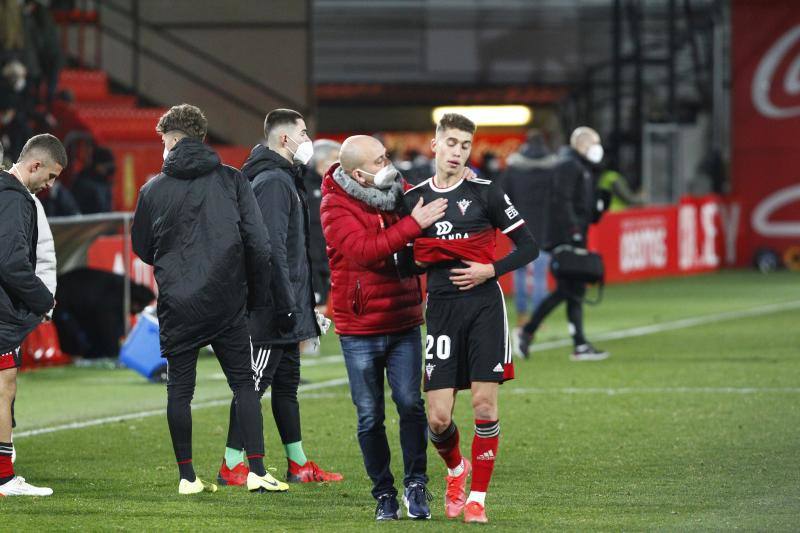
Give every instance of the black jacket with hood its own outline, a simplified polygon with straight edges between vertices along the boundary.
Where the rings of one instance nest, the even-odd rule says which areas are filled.
[[[512,154],[507,158],[507,166],[501,177],[503,188],[515,206],[520,212],[537,243],[544,243],[548,232],[550,209],[550,198],[556,171],[558,160],[557,156],[548,152],[542,144],[525,144],[519,151]]]
[[[132,228],[133,251],[146,263],[154,266],[154,273],[158,286],[158,311],[162,356],[169,356],[207,344],[227,328],[244,318],[247,309],[264,306],[262,299],[269,277],[269,237],[261,221],[261,215],[249,184],[236,169],[221,164],[219,156],[208,146],[192,138],[184,138],[170,151],[163,165],[161,173],[143,186],[140,192]]]
[[[256,145],[242,168],[242,173],[251,183],[266,226],[271,238],[272,250],[272,270],[271,287],[267,295],[267,305],[250,313],[249,329],[253,344],[292,344],[320,335],[314,312],[315,301],[311,281],[311,265],[309,253],[309,212],[306,192],[302,180],[305,167],[291,163],[279,154],[262,145]],[[294,325],[289,331],[278,328],[279,317],[286,317],[291,312]]]
[[[550,200],[548,227],[546,237],[543,242],[543,249],[550,250],[561,244],[574,244],[585,247],[588,228],[593,221],[594,213],[594,178],[590,164],[580,154],[570,147],[565,147],[560,150]]]
[[[41,280],[35,275],[36,259],[36,248],[38,239],[37,222],[37,213],[33,198],[24,185],[14,175],[0,170],[0,353],[7,353],[17,348],[28,334],[40,323],[43,316],[52,308],[54,303],[53,296]]]

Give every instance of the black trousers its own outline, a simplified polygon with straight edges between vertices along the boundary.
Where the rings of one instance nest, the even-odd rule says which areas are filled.
[[[242,421],[242,433],[243,447],[248,455],[264,456],[263,425],[260,402],[252,378],[250,341],[246,321],[242,319],[230,327],[211,342],[212,346],[233,393],[233,405],[238,419]],[[167,417],[175,455],[178,463],[192,459],[192,422],[191,405],[196,383],[196,369],[199,347],[167,357],[168,373],[167,392],[168,396]]]
[[[271,400],[272,411],[283,445],[302,440],[301,433],[299,403],[297,399],[297,393],[300,381],[300,364],[299,343],[287,345],[265,345],[254,347],[251,378],[256,384],[258,397],[262,398],[267,388],[272,387]],[[246,448],[242,424],[233,403],[231,405],[227,447],[234,449]]]
[[[586,284],[582,282],[557,278],[557,288],[543,300],[535,310],[529,321],[523,328],[526,333],[533,335],[544,320],[561,302],[566,301],[567,316],[570,326],[570,331],[575,346],[586,343],[583,325],[583,298],[586,293]]]

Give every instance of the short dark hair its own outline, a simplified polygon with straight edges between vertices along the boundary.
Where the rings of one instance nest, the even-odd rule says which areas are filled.
[[[472,134],[474,134],[476,130],[476,126],[474,122],[465,116],[457,113],[447,113],[442,116],[437,125],[436,134],[438,135],[448,129],[457,129]]]
[[[270,111],[266,116],[264,126],[264,132],[265,138],[268,138],[273,129],[278,126],[288,124],[296,124],[298,120],[304,120],[304,118],[299,112],[289,109],[280,108]]]
[[[68,159],[66,151],[60,140],[56,137],[50,134],[40,134],[32,137],[26,142],[17,161],[20,162],[25,161],[30,157],[32,152],[42,152],[55,163],[62,167],[62,169],[67,167],[68,163]]]
[[[156,127],[156,131],[160,134],[164,134],[173,131],[180,131],[188,136],[201,141],[205,139],[208,128],[208,122],[204,114],[198,107],[188,104],[181,104],[171,107],[165,114],[161,116]]]

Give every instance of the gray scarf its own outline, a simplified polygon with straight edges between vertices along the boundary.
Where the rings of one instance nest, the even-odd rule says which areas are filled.
[[[381,211],[392,212],[399,206],[399,202],[403,195],[403,185],[399,179],[394,182],[390,188],[384,190],[373,187],[363,187],[351,177],[344,172],[340,165],[333,173],[333,178],[345,191],[349,195]]]

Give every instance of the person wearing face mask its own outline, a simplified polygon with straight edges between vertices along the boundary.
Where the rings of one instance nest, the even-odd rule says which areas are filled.
[[[332,310],[336,332],[339,336],[347,369],[352,400],[358,414],[358,439],[367,473],[372,481],[372,495],[377,501],[376,520],[394,520],[399,518],[398,494],[390,466],[390,451],[384,424],[384,374],[388,380],[399,417],[399,432],[404,465],[403,496],[409,518],[430,518],[427,496],[427,424],[420,391],[422,362],[420,328],[422,321],[422,296],[419,278],[406,268],[404,259],[411,260],[407,245],[443,216],[448,201],[439,200],[426,204],[418,201],[408,217],[399,215],[405,183],[392,163],[383,144],[373,136],[357,135],[345,140],[339,153],[339,162],[327,169],[322,186],[321,217],[331,272],[331,294],[329,306]]]
[[[12,427],[12,403],[16,395],[18,369],[21,365],[20,344],[54,306],[55,302],[52,294],[36,273],[37,264],[38,220],[36,204],[31,195],[50,187],[67,164],[67,153],[60,141],[52,135],[44,134],[33,137],[25,143],[19,158],[8,172],[0,171],[0,238],[4,251],[0,266],[0,350],[0,496],[50,496],[53,492],[51,488],[33,486],[15,474],[12,462],[13,446],[11,441]]]
[[[313,155],[313,144],[308,134],[303,116],[294,110],[276,109],[267,114],[264,125],[265,145],[256,145],[242,167],[242,173],[250,182],[263,216],[263,223],[271,237],[272,251],[271,279],[268,273],[261,273],[271,281],[265,298],[268,304],[251,310],[249,321],[253,358],[253,380],[259,396],[272,387],[271,406],[287,459],[286,482],[302,482],[338,481],[344,478],[340,474],[325,471],[306,457],[302,442],[299,405],[297,395],[300,379],[300,342],[320,336],[319,318],[315,312],[315,301],[311,280],[311,269],[309,249],[309,215],[307,194],[302,180],[306,165]],[[217,477],[222,485],[242,485],[247,474],[243,453],[242,429],[232,403],[225,455]],[[277,490],[288,490],[287,484],[280,482]]]
[[[543,247],[548,252],[562,245],[568,245],[585,249],[589,225],[598,221],[607,206],[606,198],[597,193],[594,171],[603,159],[603,149],[599,134],[591,128],[583,126],[575,129],[571,135],[569,147],[564,147],[559,154],[560,160],[556,166],[550,196],[548,221]],[[518,345],[523,357],[528,357],[529,349],[536,331],[545,318],[562,302],[566,302],[567,316],[574,346],[571,357],[572,361],[595,361],[607,358],[608,352],[596,349],[585,337],[583,323],[583,298],[586,292],[586,283],[566,279],[557,278],[557,288],[537,306],[531,318],[518,334]]]
[[[78,204],[81,213],[86,214],[111,212],[112,208],[112,200],[111,179],[116,170],[113,153],[107,148],[99,146],[94,148],[91,164],[77,175],[72,187],[71,191]]]

